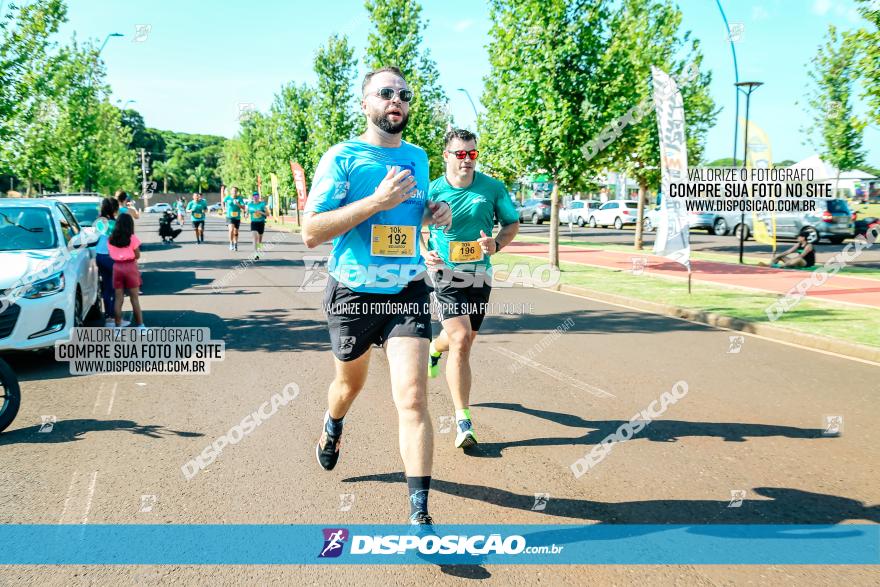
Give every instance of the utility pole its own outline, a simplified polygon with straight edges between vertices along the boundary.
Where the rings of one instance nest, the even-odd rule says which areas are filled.
[[[145,148],[141,148],[141,159],[142,181],[142,196],[144,199],[144,210],[149,205],[148,201],[149,197],[147,193],[147,158]]]

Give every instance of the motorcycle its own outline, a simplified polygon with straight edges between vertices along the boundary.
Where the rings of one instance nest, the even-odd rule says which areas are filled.
[[[17,414],[20,406],[20,389],[17,377],[9,365],[0,357],[0,432],[4,431],[13,421]]]

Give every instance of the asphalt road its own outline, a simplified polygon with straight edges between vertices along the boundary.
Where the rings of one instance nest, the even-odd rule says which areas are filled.
[[[634,241],[634,228],[630,227],[619,230],[611,228],[594,228],[573,226],[571,231],[567,224],[560,226],[560,238],[564,240],[572,240],[606,244],[632,245]],[[731,255],[731,261],[735,263],[739,252],[739,240],[732,235],[724,236],[716,236],[699,229],[690,231],[691,250]],[[863,250],[859,257],[850,265],[880,269],[880,246]],[[842,250],[845,244],[834,245],[824,241],[815,246],[817,263],[823,263]],[[757,243],[753,239],[744,242],[744,255],[770,258],[771,246]],[[549,224],[534,225],[525,222],[521,227],[520,233],[535,236],[549,237]],[[779,238],[777,245],[777,252],[786,249],[794,244],[795,239]],[[653,245],[656,233],[647,231],[643,237],[645,249],[650,249]]]
[[[880,437],[876,417],[878,366],[747,336],[738,352],[731,352],[730,332],[547,291],[496,287],[494,302],[528,306],[529,313],[488,316],[473,354],[475,422],[482,444],[468,456],[453,448],[453,434],[440,432],[439,417],[453,414],[445,381],[429,381],[429,402],[437,436],[431,509],[437,523],[522,523],[647,524],[880,522]],[[333,368],[319,293],[302,293],[304,247],[296,234],[266,233],[280,243],[254,267],[235,272],[247,251],[248,234],[239,253],[228,252],[220,219],[209,220],[207,244],[196,246],[189,230],[170,248],[157,243],[153,219],[140,220],[138,230],[145,240],[143,302],[148,326],[205,326],[226,343],[227,360],[213,364],[210,375],[70,375],[68,365],[43,354],[8,357],[21,378],[23,405],[17,420],[0,438],[0,523],[316,524],[399,523],[405,520],[406,497],[385,356],[376,349],[367,386],[349,414],[340,464],[331,474],[320,469],[313,455]],[[713,566],[500,566],[422,567],[301,566],[85,566],[0,568],[0,584],[242,584],[431,585],[480,580],[499,585],[564,584],[876,584],[876,572],[867,567]],[[591,472],[577,480],[568,467],[596,444],[682,379],[689,393],[634,439],[621,444]],[[301,389],[298,398],[188,481],[179,467],[292,381]],[[827,415],[844,416],[843,436],[823,436]],[[532,511],[536,492],[550,495],[545,511]],[[38,433],[44,415],[57,418],[51,433]],[[746,491],[741,507],[729,508],[732,491]],[[352,509],[340,512],[341,494],[353,494]],[[547,339],[548,331],[570,323],[565,333]]]

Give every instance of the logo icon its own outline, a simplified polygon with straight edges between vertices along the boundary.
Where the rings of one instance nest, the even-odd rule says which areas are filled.
[[[325,529],[322,530],[324,538],[323,548],[317,558],[335,558],[340,556],[343,551],[343,547],[349,536],[348,529],[337,528]]]
[[[340,494],[340,504],[339,511],[350,511],[353,506],[355,498],[354,494],[348,493],[344,494]]]
[[[631,257],[632,267],[631,273],[635,276],[639,276],[643,274],[646,267],[648,259],[645,257]]]
[[[141,505],[139,511],[143,513],[153,512],[152,511],[157,502],[157,495],[141,495]]]
[[[145,42],[151,32],[152,28],[152,24],[135,24],[135,32],[133,37],[132,42],[138,43]]]
[[[341,354],[347,354],[353,351],[356,341],[356,337],[352,336],[340,336],[339,350]]]
[[[825,415],[825,427],[823,432],[823,436],[838,436],[842,433],[843,421],[843,416],[837,415]]]
[[[348,195],[350,184],[348,181],[336,181],[334,187],[334,199],[344,199]]]
[[[728,41],[736,43],[742,41],[744,37],[745,25],[744,23],[730,23]]]
[[[40,433],[51,433],[57,420],[56,416],[52,415],[42,415],[41,418],[42,422],[37,432]]]
[[[297,290],[300,292],[320,292],[325,288],[329,280],[329,274],[326,269],[326,264],[328,260],[328,256],[313,256],[305,255],[303,259],[305,270],[302,283]]]
[[[439,433],[445,434],[450,432],[454,423],[454,417],[450,416],[439,416]]]
[[[730,502],[727,507],[730,508],[736,508],[741,507],[743,501],[746,497],[746,490],[731,490],[731,497]]]
[[[256,108],[254,103],[238,103],[238,114],[237,119],[239,122],[243,122],[249,119],[256,112]]]
[[[535,501],[532,507],[532,511],[544,511],[548,503],[550,497],[550,493],[535,493]]]
[[[475,204],[486,203],[487,201],[485,197],[483,196],[476,196],[471,200],[471,204]]]
[[[741,352],[742,347],[744,343],[744,336],[740,335],[729,335],[729,345],[728,354],[736,354]]]

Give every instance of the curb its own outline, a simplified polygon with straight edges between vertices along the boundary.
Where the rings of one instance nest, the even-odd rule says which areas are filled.
[[[542,289],[567,293],[591,299],[630,307],[642,311],[676,318],[680,318],[714,327],[744,332],[757,335],[777,341],[796,344],[808,348],[835,353],[853,358],[880,363],[880,349],[830,338],[815,335],[765,323],[748,321],[720,314],[622,296],[559,283],[554,286]],[[496,274],[499,279],[506,280],[508,276],[500,272]]]

